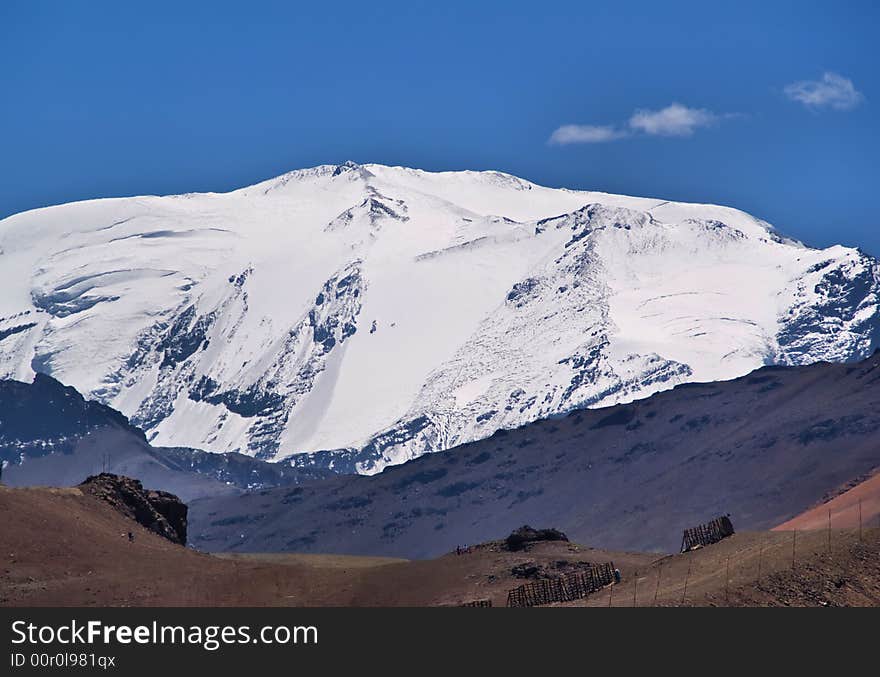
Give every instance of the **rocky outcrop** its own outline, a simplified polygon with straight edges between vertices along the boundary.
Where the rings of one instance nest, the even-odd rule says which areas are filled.
[[[569,541],[568,537],[560,531],[552,528],[544,529],[535,529],[527,525],[524,525],[510,534],[505,541],[506,548],[511,551],[517,551],[527,549],[531,544],[541,541]]]
[[[163,491],[145,490],[140,481],[128,477],[107,473],[88,477],[79,487],[82,491],[106,502],[120,512],[152,531],[175,543],[186,545],[188,507],[175,495]]]
[[[531,580],[546,579],[554,579],[561,578],[567,575],[575,572],[589,570],[594,566],[591,562],[562,560],[558,560],[545,564],[541,564],[535,561],[530,561],[517,564],[511,568],[511,575],[515,578]]]

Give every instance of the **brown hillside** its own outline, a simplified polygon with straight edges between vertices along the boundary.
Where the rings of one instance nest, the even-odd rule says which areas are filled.
[[[864,530],[862,543],[854,531],[833,531],[830,556],[826,531],[802,532],[797,534],[795,570],[791,571],[793,534],[785,532],[741,533],[712,546],[683,555],[662,555],[601,551],[562,541],[538,542],[514,553],[505,548],[503,540],[476,546],[459,555],[453,552],[431,560],[409,561],[384,558],[331,555],[268,554],[212,556],[176,545],[133,522],[105,503],[76,489],[0,489],[0,543],[0,604],[8,606],[150,606],[154,605],[289,606],[456,605],[470,600],[490,599],[495,606],[504,605],[508,590],[527,581],[576,570],[585,562],[613,561],[622,572],[623,582],[572,604],[586,606],[624,606],[639,605],[880,605],[880,529]],[[729,557],[730,583],[726,580]]]
[[[774,530],[811,529],[827,529],[830,510],[832,528],[858,528],[860,523],[864,526],[880,526],[880,471],[867,479],[846,490],[827,501],[806,511],[774,528]]]

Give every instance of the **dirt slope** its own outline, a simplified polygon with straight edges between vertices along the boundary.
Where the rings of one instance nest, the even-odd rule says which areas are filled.
[[[857,530],[832,530],[829,549],[829,530],[789,532],[780,531],[739,533],[721,542],[692,552],[660,558],[628,576],[613,591],[606,589],[587,599],[572,603],[567,606],[617,606],[628,607],[635,606],[880,606],[880,528],[863,530],[861,541]]]
[[[7,606],[129,606],[290,606],[455,605],[475,599],[491,599],[494,606],[504,605],[508,590],[527,581],[513,574],[513,569],[554,573],[582,562],[612,561],[622,571],[623,581],[573,605],[601,607],[665,605],[880,605],[880,528],[865,529],[860,542],[856,530],[834,530],[829,555],[827,531],[740,533],[716,545],[683,555],[660,555],[603,551],[565,542],[544,542],[516,554],[503,550],[500,541],[477,546],[458,556],[454,551],[435,559],[415,561],[333,555],[264,554],[209,555],[176,545],[117,513],[110,506],[75,489],[0,489],[0,604]],[[129,530],[136,534],[133,543],[126,538]],[[791,569],[793,544],[796,567]]]
[[[824,529],[828,527],[830,511],[832,528],[858,528],[860,523],[864,526],[880,526],[880,471],[861,482],[817,506],[808,510],[776,527],[775,530],[793,530]]]
[[[283,554],[212,556],[173,544],[114,511],[110,506],[75,489],[12,489],[0,486],[0,543],[0,605],[341,605],[421,605],[456,604],[475,598],[491,597],[496,604],[505,602],[507,589],[520,583],[509,570],[517,564],[535,562],[548,567],[559,561],[613,561],[623,568],[645,565],[654,559],[653,555],[610,553],[566,543],[545,543],[528,552],[515,553],[501,552],[499,543],[478,547],[463,555],[452,553],[438,559],[411,562],[386,558]],[[128,542],[127,531],[135,532],[134,542]]]

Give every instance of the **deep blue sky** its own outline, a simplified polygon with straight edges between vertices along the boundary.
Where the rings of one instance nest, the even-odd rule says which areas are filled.
[[[234,189],[294,168],[349,159],[434,169],[499,169],[545,184],[735,205],[772,222],[782,231],[816,246],[841,241],[880,255],[876,193],[880,176],[880,73],[876,33],[880,12],[872,2],[737,2],[722,10],[713,2],[358,2],[202,2],[56,2],[1,0],[0,9],[0,217],[34,207],[89,197]],[[638,108],[656,112],[675,102],[702,111],[712,123],[684,137],[641,132],[626,123]],[[792,83],[819,79],[829,71],[849,80],[861,96],[844,110],[794,101],[784,88]],[[620,138],[605,143],[548,144],[554,130],[565,124],[613,126]]]

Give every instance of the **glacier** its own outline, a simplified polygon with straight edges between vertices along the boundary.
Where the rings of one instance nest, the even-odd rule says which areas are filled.
[[[769,224],[733,208],[545,187],[496,171],[439,172],[348,162],[300,170],[232,192],[90,200],[24,212],[0,221],[0,378],[28,380],[43,372],[126,414],[155,445],[239,452],[274,461],[364,474],[573,409],[627,402],[684,383],[733,379],[762,366],[854,361],[866,357],[880,345],[878,261],[852,247],[813,249],[777,233]]]

